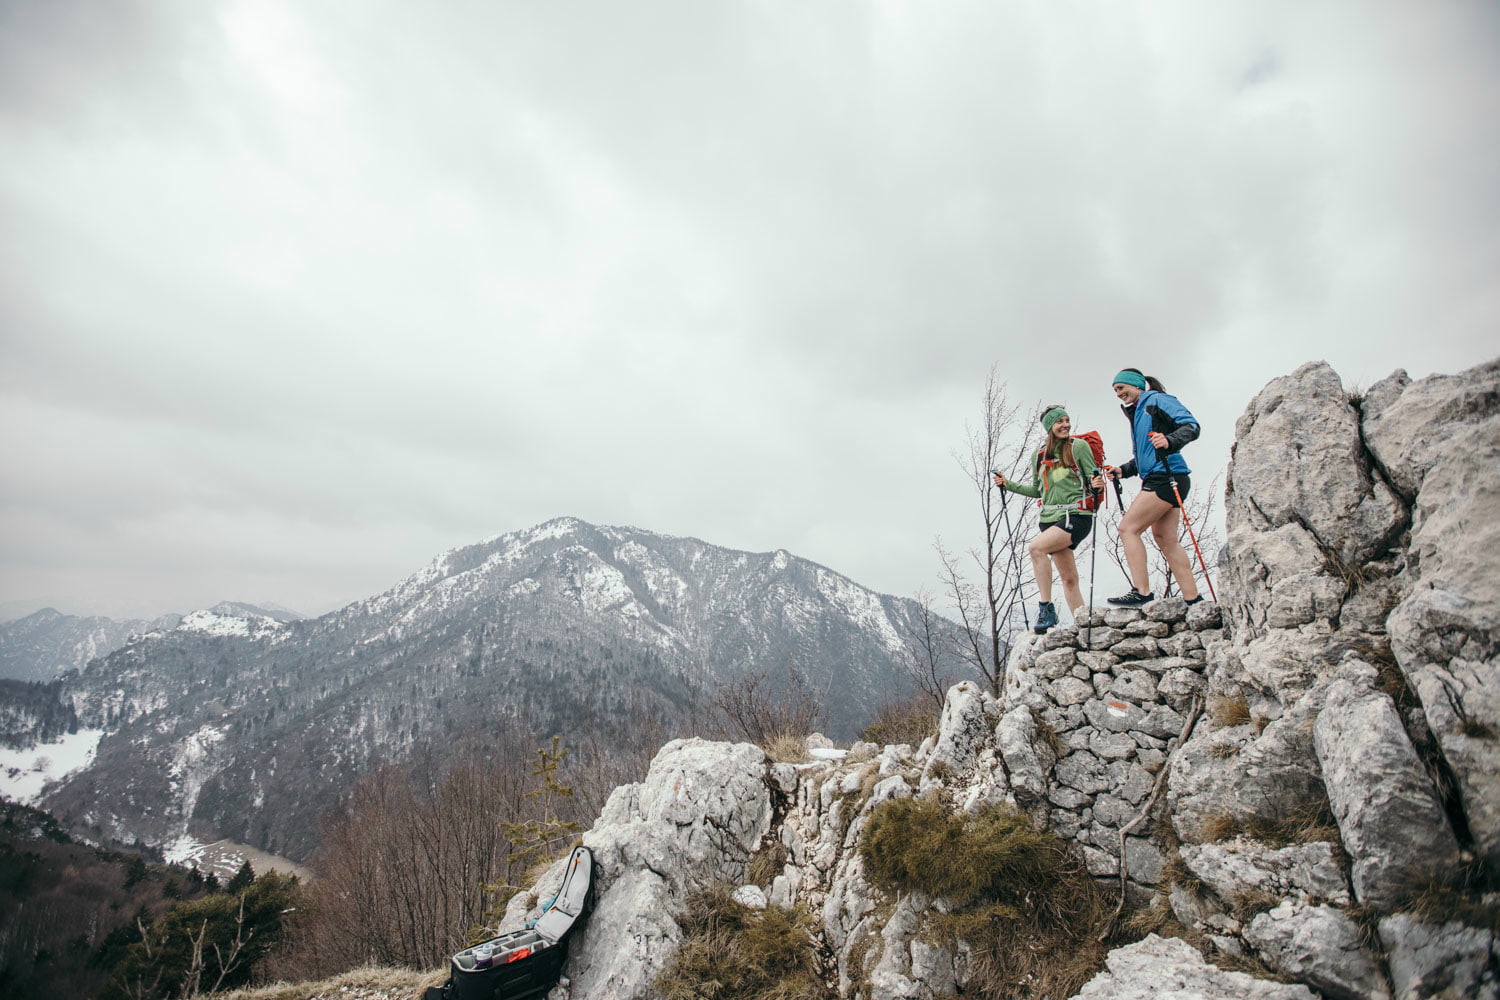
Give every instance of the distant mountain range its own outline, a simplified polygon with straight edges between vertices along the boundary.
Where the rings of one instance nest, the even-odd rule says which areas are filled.
[[[83,727],[105,731],[92,764],[49,791],[40,803],[76,828],[93,829],[99,838],[162,844],[177,836],[226,837],[293,858],[305,858],[317,843],[317,819],[371,763],[428,748],[440,759],[457,742],[501,733],[623,736],[644,719],[692,728],[720,682],[762,671],[775,683],[789,663],[828,693],[826,732],[845,738],[855,735],[880,703],[904,688],[904,635],[918,608],[911,600],[872,593],[830,570],[782,551],[755,554],[724,549],[703,542],[564,518],[448,552],[389,591],[315,619],[287,620],[246,607],[218,606],[144,632],[61,680],[62,697]]]
[[[0,679],[46,682],[83,667],[92,659],[105,656],[124,646],[131,638],[148,632],[170,630],[182,623],[183,615],[169,614],[150,620],[68,615],[47,606],[17,619],[0,622]],[[266,607],[234,602],[224,602],[208,610],[216,614],[267,617],[281,621],[298,620],[301,615],[275,606]]]

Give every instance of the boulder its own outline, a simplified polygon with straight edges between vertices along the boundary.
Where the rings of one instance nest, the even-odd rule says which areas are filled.
[[[594,851],[596,866],[596,904],[586,932],[574,940],[566,969],[575,997],[646,998],[682,936],[673,914],[681,912],[691,891],[719,883],[739,883],[747,861],[769,829],[772,815],[765,754],[756,746],[689,739],[670,742],[658,752],[644,781],[616,788],[583,843]],[[536,890],[513,898],[498,932],[514,931],[540,915],[539,900],[553,894],[562,881],[564,858],[539,879]]]
[[[1363,945],[1361,929],[1342,909],[1286,901],[1269,911],[1258,914],[1243,931],[1243,936],[1274,971],[1308,984],[1329,1000],[1390,1000],[1390,993],[1377,960]]]
[[[1182,845],[1180,855],[1187,868],[1222,901],[1229,902],[1242,895],[1256,893],[1277,897],[1319,901],[1346,905],[1352,902],[1347,880],[1337,858],[1332,844],[1322,842],[1273,848],[1243,836],[1226,842],[1201,845]]]
[[[1315,748],[1343,843],[1352,860],[1352,883],[1359,901],[1393,909],[1416,891],[1434,884],[1449,884],[1459,872],[1459,847],[1442,805],[1408,737],[1390,697],[1346,678],[1333,682],[1314,727]]]
[[[1334,370],[1324,362],[1313,362],[1269,383],[1252,401],[1238,421],[1227,491],[1226,515],[1232,523],[1271,530],[1298,523],[1314,538],[1319,548],[1348,567],[1358,567],[1384,551],[1407,524],[1405,506],[1391,488],[1373,476],[1361,433],[1360,418]],[[1232,576],[1243,578],[1242,554],[1231,541],[1228,560]]]
[[[1415,914],[1402,913],[1379,920],[1378,935],[1388,952],[1388,966],[1397,1000],[1497,1000],[1500,996],[1500,943],[1493,929],[1472,927],[1458,921],[1429,921]],[[1491,903],[1500,906],[1500,899]]]
[[[1201,724],[1169,764],[1168,797],[1174,827],[1184,843],[1202,843],[1225,818],[1240,827],[1256,822],[1277,822],[1318,811],[1326,797],[1309,730],[1310,704],[1299,704],[1281,718],[1270,723],[1259,734],[1251,724],[1215,731]],[[1217,747],[1239,745],[1239,753],[1225,757]]]
[[[972,773],[978,763],[979,753],[991,744],[995,725],[1000,715],[999,703],[978,685],[968,680],[951,687],[947,693],[940,719],[938,736],[923,773],[923,784],[929,783],[941,774],[964,775]]]
[[[1316,996],[1305,986],[1271,982],[1242,973],[1223,970],[1207,962],[1198,951],[1182,940],[1151,934],[1141,941],[1110,952],[1106,959],[1107,970],[1088,982],[1072,1000],[1316,1000]]]
[[[1457,781],[1476,848],[1492,866],[1500,862],[1500,718],[1500,579],[1496,576],[1494,552],[1500,551],[1500,490],[1495,471],[1500,465],[1500,363],[1499,359],[1455,375],[1438,375],[1412,383],[1400,372],[1370,390],[1365,409],[1365,432],[1369,447],[1397,489],[1412,501],[1412,526],[1402,598],[1388,619],[1392,649],[1427,712],[1429,725]]]

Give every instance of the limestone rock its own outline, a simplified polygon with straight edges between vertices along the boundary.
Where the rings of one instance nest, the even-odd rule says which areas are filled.
[[[1344,911],[1333,907],[1286,901],[1271,910],[1257,915],[1243,931],[1243,938],[1253,946],[1272,969],[1284,975],[1307,983],[1330,1000],[1389,1000],[1390,994],[1376,958],[1363,946],[1361,930]]]
[[[1236,439],[1228,486],[1226,516],[1237,523],[1274,529],[1294,523],[1301,524],[1322,548],[1350,567],[1362,565],[1384,549],[1405,524],[1405,508],[1393,491],[1372,476],[1362,440],[1359,416],[1348,400],[1338,375],[1324,362],[1304,364],[1292,374],[1272,381],[1258,394],[1236,424]],[[1229,563],[1234,566],[1238,554],[1231,543]]]
[[[1140,942],[1112,951],[1105,960],[1108,970],[1087,983],[1072,1000],[1317,1000],[1306,986],[1274,983],[1237,972],[1226,971],[1210,964],[1191,946],[1178,938],[1164,938],[1151,934]]]
[[[1410,742],[1392,701],[1384,694],[1342,678],[1332,684],[1314,729],[1317,757],[1322,766],[1328,794],[1345,848],[1353,860],[1352,879],[1357,899],[1379,906],[1395,906],[1414,890],[1451,881],[1460,866],[1457,842],[1442,806]]]
[[[1200,845],[1182,845],[1180,855],[1187,868],[1222,900],[1228,902],[1243,894],[1261,893],[1280,898],[1310,899],[1346,905],[1352,902],[1347,880],[1336,858],[1333,845],[1326,843],[1300,844],[1274,849],[1249,838],[1239,837],[1223,843]]]
[[[1493,930],[1471,927],[1459,922],[1429,922],[1414,914],[1402,913],[1379,920],[1379,937],[1389,953],[1388,965],[1397,1000],[1461,1000],[1497,1000],[1500,996],[1500,944]]]
[[[740,881],[748,858],[770,827],[771,809],[765,754],[753,745],[713,743],[692,739],[670,742],[655,756],[645,781],[617,788],[583,842],[594,851],[596,864],[596,905],[585,934],[580,936],[570,952],[567,970],[576,997],[645,998],[682,935],[673,915],[682,909],[689,891],[716,883]],[[499,931],[515,930],[541,913],[532,900],[555,892],[562,879],[565,858],[543,875],[534,894],[519,894],[508,908]]]
[[[1366,408],[1365,431],[1369,446],[1398,489],[1413,501],[1411,537],[1406,557],[1406,595],[1388,618],[1393,650],[1428,712],[1428,723],[1456,777],[1477,848],[1493,866],[1500,857],[1500,738],[1474,738],[1477,733],[1500,734],[1500,581],[1495,572],[1495,552],[1500,551],[1500,489],[1495,472],[1500,458],[1500,359],[1455,375],[1438,375],[1410,384],[1401,372],[1372,389]]]
[[[1256,821],[1275,822],[1316,811],[1326,797],[1309,727],[1312,705],[1299,705],[1259,733],[1250,725],[1215,731],[1201,724],[1169,764],[1168,797],[1175,829],[1185,843],[1200,843],[1224,817],[1243,827]],[[1240,745],[1239,753],[1225,758],[1215,747]]]
[[[965,681],[951,687],[947,693],[940,720],[938,737],[923,773],[924,785],[940,773],[964,775],[972,772],[977,765],[980,752],[992,742],[992,735],[1000,714],[999,705],[993,697],[973,682]]]
[[[1020,803],[1027,806],[1043,802],[1046,795],[1046,777],[1055,762],[1052,752],[1045,742],[1038,739],[1034,718],[1029,708],[1023,705],[1012,709],[1004,715],[996,728],[995,737],[1009,776],[1011,787]]]

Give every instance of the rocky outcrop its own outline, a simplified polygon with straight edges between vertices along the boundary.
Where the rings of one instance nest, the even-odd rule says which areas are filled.
[[[1139,943],[1114,950],[1107,959],[1108,972],[1096,977],[1076,996],[1076,1000],[1316,1000],[1316,995],[1305,986],[1271,982],[1242,973],[1223,970],[1205,961],[1198,951],[1180,939],[1159,937],[1153,933]]]
[[[1171,765],[1168,801],[1189,879],[1169,892],[1175,914],[1226,953],[1252,952],[1279,973],[1307,982],[1325,996],[1494,997],[1500,975],[1484,920],[1431,921],[1417,915],[1444,899],[1468,900],[1462,908],[1483,913],[1479,895],[1495,863],[1500,795],[1500,682],[1494,659],[1500,623],[1500,580],[1495,573],[1500,502],[1494,459],[1500,451],[1500,363],[1416,382],[1399,372],[1354,398],[1326,364],[1309,364],[1267,386],[1240,418],[1227,489],[1228,546],[1223,575],[1224,638],[1207,650],[1207,697],[1235,710],[1210,714]],[[1299,844],[1276,848],[1212,843],[1234,830]],[[1348,886],[1331,884],[1328,862],[1334,861]],[[1391,933],[1372,934],[1372,919]]]
[[[568,971],[574,997],[646,997],[682,936],[677,920],[693,890],[742,879],[746,861],[763,840],[772,820],[771,794],[766,779],[766,757],[760,749],[748,744],[719,744],[693,739],[671,742],[658,753],[644,782],[618,787],[583,842],[593,850],[596,863],[596,903],[585,933],[577,938],[569,956]],[[501,933],[518,929],[541,915],[540,901],[555,895],[564,873],[561,860],[540,879],[534,892],[514,898],[499,929]]]
[[[619,789],[585,840],[599,857],[600,905],[569,964],[571,1000],[646,997],[681,935],[676,918],[694,887],[744,881],[753,852],[776,852],[782,864],[738,895],[748,906],[803,906],[817,916],[816,947],[832,991],[864,1000],[930,1000],[962,991],[971,956],[944,950],[926,928],[948,903],[915,893],[890,895],[869,882],[859,849],[875,808],[893,799],[931,795],[958,813],[1012,805],[1065,840],[1103,885],[1180,922],[1184,939],[1153,936],[1110,953],[1107,967],[1077,998],[1500,998],[1493,877],[1500,867],[1500,684],[1494,654],[1500,631],[1499,521],[1500,362],[1457,375],[1413,382],[1400,372],[1353,399],[1327,365],[1307,365],[1267,386],[1241,417],[1227,489],[1228,541],[1217,605],[1186,606],[1180,599],[1084,615],[1082,625],[1015,642],[1002,699],[966,682],[949,690],[937,735],[920,747],[859,745],[806,765],[773,764],[752,746],[680,741],[663,748],[645,782]],[[524,922],[557,874],[511,906],[507,925]],[[1261,979],[1215,963],[1261,968]]]

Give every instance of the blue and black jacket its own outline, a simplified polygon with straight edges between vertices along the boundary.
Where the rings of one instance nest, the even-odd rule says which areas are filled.
[[[1141,393],[1134,405],[1120,407],[1130,422],[1134,457],[1119,469],[1121,477],[1139,475],[1143,478],[1155,474],[1189,474],[1191,470],[1179,452],[1181,448],[1198,437],[1200,430],[1197,420],[1177,398],[1166,393],[1148,389]],[[1149,434],[1155,432],[1164,433],[1168,442],[1167,448],[1159,453],[1149,438]]]

